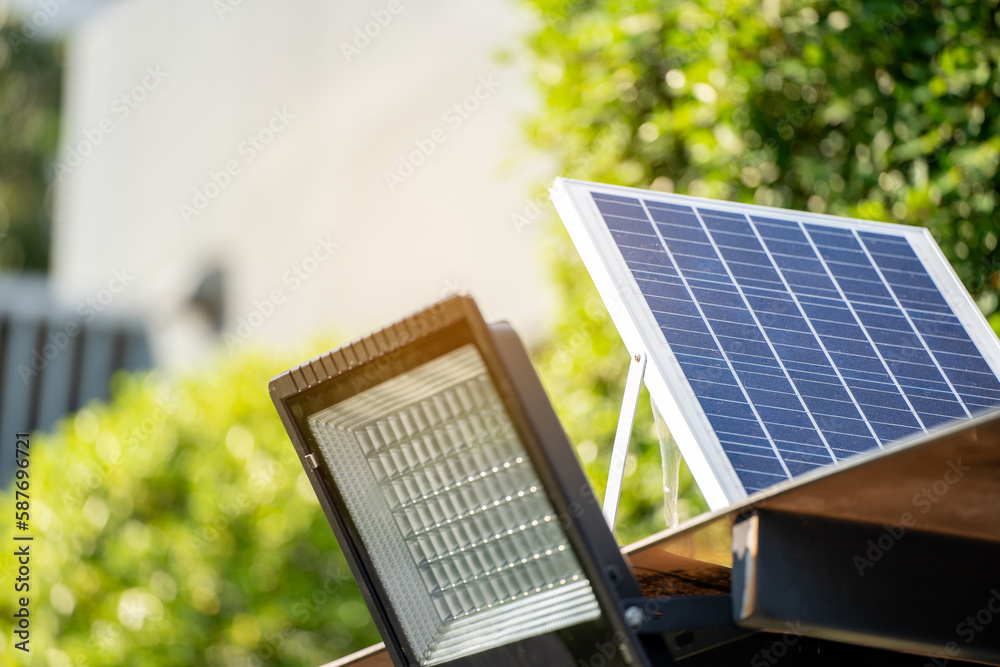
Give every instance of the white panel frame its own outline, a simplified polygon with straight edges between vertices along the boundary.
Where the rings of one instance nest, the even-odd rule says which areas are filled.
[[[645,353],[650,357],[644,379],[651,396],[664,416],[675,440],[706,500],[714,511],[741,501],[748,496],[699,402],[654,317],[591,196],[592,192],[688,206],[705,206],[718,210],[890,235],[905,238],[995,374],[1000,377],[1000,341],[988,323],[926,228],[713,200],[689,196],[557,178],[550,192],[551,199],[595,284],[630,355]]]

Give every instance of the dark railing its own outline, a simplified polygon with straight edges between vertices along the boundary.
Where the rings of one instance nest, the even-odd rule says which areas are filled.
[[[0,306],[0,444],[0,485],[6,485],[10,479],[14,463],[13,448],[16,434],[50,430],[60,418],[79,409],[91,401],[108,398],[111,378],[116,371],[149,368],[151,361],[148,339],[142,325],[132,320],[95,317],[89,322],[55,314],[41,317],[24,313],[4,312]]]

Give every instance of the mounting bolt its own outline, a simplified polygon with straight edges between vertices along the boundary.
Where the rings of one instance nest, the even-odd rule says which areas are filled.
[[[634,355],[634,361],[639,362],[641,359],[640,353],[639,355],[638,353]]]
[[[624,613],[624,620],[628,627],[634,631],[639,630],[643,623],[644,617],[642,610],[635,606],[629,606]]]

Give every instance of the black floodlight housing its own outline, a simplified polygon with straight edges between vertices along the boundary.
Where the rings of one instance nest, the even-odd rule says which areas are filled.
[[[368,337],[329,352],[275,377],[269,385],[272,398],[310,479],[396,666],[542,664],[542,656],[560,655],[567,664],[623,665],[647,662],[664,645],[658,636],[639,637],[625,622],[624,600],[640,597],[640,589],[615,540],[519,338],[507,323],[486,325],[474,301],[461,295],[441,302]]]

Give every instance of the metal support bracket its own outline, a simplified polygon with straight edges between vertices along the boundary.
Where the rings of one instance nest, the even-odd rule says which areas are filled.
[[[643,597],[623,599],[624,615],[627,624],[638,634],[657,634],[671,632],[724,628],[732,627],[732,599],[730,595],[701,595],[682,597]]]
[[[996,619],[1000,606],[997,566],[1000,561],[1000,544],[984,531],[980,536],[960,536],[921,530],[931,519],[914,520],[913,513],[905,513],[899,523],[865,523],[806,514],[761,509],[733,527],[734,566],[732,572],[735,623],[763,629],[802,627],[802,633],[824,639],[855,642],[931,656],[935,664],[954,659],[1000,665],[1000,623]],[[909,496],[901,496],[898,508],[912,507]],[[928,467],[930,475],[940,474],[940,468]],[[977,465],[969,457],[967,468]]]
[[[620,497],[628,451],[639,396],[646,366],[647,356],[646,352],[639,352],[632,357],[626,381],[613,449],[603,506],[603,512],[610,529],[614,530],[618,505]]]
[[[757,630],[737,627],[732,623],[732,597],[728,595],[700,595],[683,597],[650,597],[626,598],[622,600],[625,621],[633,631],[640,635],[662,635],[674,660],[677,661],[722,645],[756,634]]]

